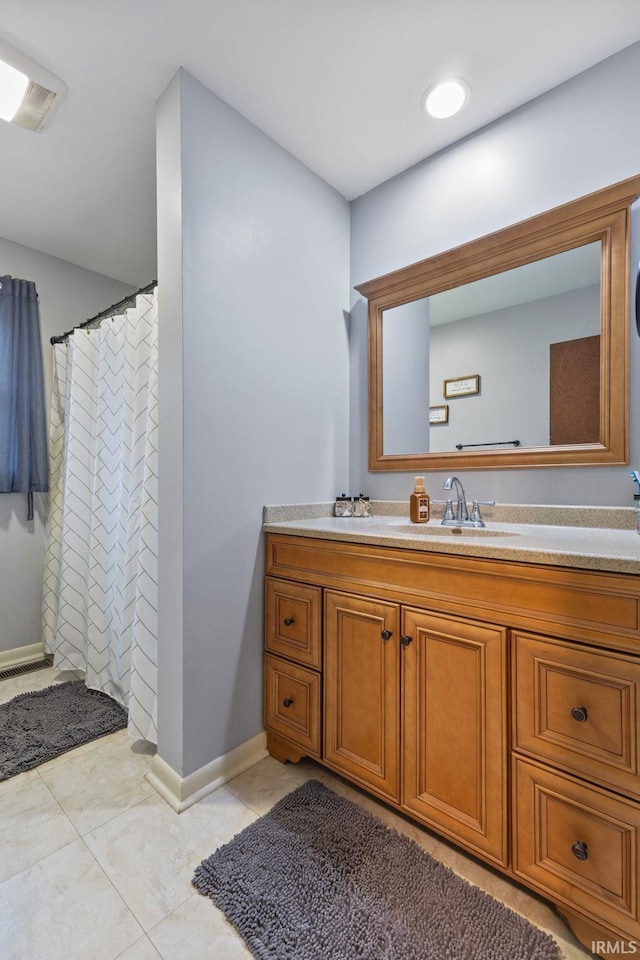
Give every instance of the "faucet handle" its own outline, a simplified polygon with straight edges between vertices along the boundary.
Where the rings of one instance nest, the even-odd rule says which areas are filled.
[[[445,502],[445,511],[444,515],[443,520],[454,520],[455,518],[453,508],[453,504],[452,499],[447,499]]]
[[[472,503],[472,513],[470,519],[475,522],[483,522],[480,510],[480,505],[495,505],[495,501],[482,501],[474,499]]]
[[[451,520],[455,519],[453,508],[453,503],[452,499],[443,500],[437,499],[431,499],[431,504],[445,504],[445,511],[444,515],[443,520]]]

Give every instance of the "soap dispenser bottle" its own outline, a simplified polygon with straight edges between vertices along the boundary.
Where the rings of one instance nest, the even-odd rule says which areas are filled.
[[[410,497],[410,520],[415,523],[419,523],[428,522],[430,518],[430,499],[424,487],[424,477],[415,477],[415,488]]]

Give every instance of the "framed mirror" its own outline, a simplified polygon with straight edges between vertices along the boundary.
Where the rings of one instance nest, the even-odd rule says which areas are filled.
[[[640,195],[640,177],[635,177],[505,229],[355,287],[369,302],[369,470],[408,471],[628,463],[629,244],[631,203]]]

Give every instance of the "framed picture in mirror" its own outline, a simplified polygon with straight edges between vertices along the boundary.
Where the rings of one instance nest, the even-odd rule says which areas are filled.
[[[454,398],[479,394],[480,390],[480,375],[469,376],[445,379],[443,382],[443,395],[445,399]]]
[[[429,425],[447,424],[449,419],[449,408],[447,404],[432,406],[429,409]]]

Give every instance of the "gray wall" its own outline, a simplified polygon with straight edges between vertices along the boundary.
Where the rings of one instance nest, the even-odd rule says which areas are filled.
[[[35,494],[34,499],[34,522],[27,524],[26,519],[26,498],[24,494],[2,494],[0,500],[0,652],[40,642],[42,638],[41,622],[44,545],[44,525],[46,517],[46,496]],[[50,337],[64,332],[75,324],[81,322],[131,292],[132,288],[120,282],[4,239],[0,239],[0,274],[34,281],[38,291],[45,376],[45,397],[49,399],[51,388],[52,351]]]
[[[457,443],[467,444],[518,439],[525,446],[549,445],[550,415],[550,344],[600,334],[600,288],[598,284],[479,316],[436,326],[431,330],[430,363],[431,406],[447,402],[449,407],[449,424],[430,428],[430,451],[453,451]],[[443,400],[443,380],[456,375],[480,374],[481,389],[479,395]]]
[[[430,375],[429,368],[430,331],[429,322],[429,302],[428,297],[385,310],[382,329],[383,367],[383,391],[385,399],[383,409],[383,450],[386,455],[428,451],[429,447],[429,426],[426,412],[429,405]]]
[[[181,585],[169,578],[166,556],[160,560],[160,622],[174,625],[160,633],[159,753],[178,773],[188,774],[257,734],[262,728],[262,662],[263,548],[261,525],[263,503],[328,500],[345,487],[348,474],[348,352],[345,314],[349,300],[349,205],[336,192],[187,73],[181,70],[160,101],[158,136],[159,166],[159,286],[164,291],[182,271],[182,303],[177,289],[170,294],[175,314],[161,301],[160,329],[161,367],[160,449],[160,527],[170,522],[180,539],[172,545],[164,532],[160,550],[182,550]],[[181,746],[168,728],[180,708],[176,703],[183,696]],[[183,676],[161,677],[175,662],[180,647]],[[175,399],[176,415],[168,421],[162,414]],[[184,448],[183,475],[172,457]],[[168,471],[177,481],[170,489]],[[181,682],[183,692],[170,689]]]
[[[640,87],[640,44],[634,45],[472,136],[357,199],[352,205],[351,282],[357,284],[463,243],[640,172],[640,125],[636,124],[637,92]],[[625,505],[632,503],[633,488],[626,467],[585,467],[465,471],[467,494],[483,499],[527,503],[571,503]],[[364,303],[353,293],[351,321],[351,487],[377,497],[405,498],[412,490],[412,478],[405,473],[368,473],[366,451],[366,311]],[[638,365],[638,340],[634,329],[631,335],[631,462],[639,466],[640,371]],[[434,472],[426,477],[430,492],[438,491],[446,474]],[[638,221],[634,212],[633,265],[638,261]]]
[[[158,645],[159,659],[158,682],[158,740],[162,757],[176,771],[182,771],[184,694],[183,671],[183,565],[184,557],[183,514],[184,489],[183,478],[183,317],[181,99],[181,74],[177,75],[158,102],[156,132],[158,237],[159,395],[158,428],[159,450],[158,492],[159,527],[158,532]],[[208,488],[203,494],[203,501],[208,507],[210,495]]]

